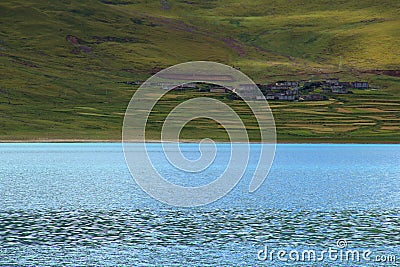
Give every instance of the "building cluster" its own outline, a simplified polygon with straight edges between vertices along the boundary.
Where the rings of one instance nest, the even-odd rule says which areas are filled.
[[[350,94],[352,93],[351,89],[369,89],[369,83],[365,81],[345,82],[340,81],[338,78],[332,78],[322,81],[279,81],[269,84],[257,84],[258,88],[260,88],[267,100],[294,101],[318,101],[327,100],[331,94]],[[254,85],[248,84],[246,85],[239,85],[238,88],[233,91],[240,94],[251,90]]]
[[[352,93],[351,89],[369,89],[369,83],[365,81],[344,82],[339,80],[338,78],[330,78],[322,81],[308,81],[304,80],[298,81],[279,81],[268,84],[239,84],[236,88],[232,87],[224,87],[217,85],[209,85],[205,86],[194,83],[188,83],[178,86],[172,83],[159,82],[150,84],[150,85],[159,87],[164,90],[183,90],[192,89],[203,91],[208,91],[212,93],[229,93],[230,98],[235,99],[240,97],[248,99],[261,100],[265,99],[268,100],[293,101],[318,101],[327,100],[331,94],[350,94]],[[136,82],[130,82],[128,83],[137,85],[142,84],[141,80]],[[261,89],[262,95],[258,92],[260,92],[257,88]]]

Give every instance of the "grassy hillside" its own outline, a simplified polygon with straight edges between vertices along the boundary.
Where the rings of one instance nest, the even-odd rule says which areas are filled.
[[[46,1],[14,1],[0,2],[0,139],[74,138],[91,139],[119,139],[124,112],[135,88],[122,82],[147,78],[159,69],[178,63],[195,60],[209,60],[237,66],[257,82],[264,82],[287,78],[321,78],[332,76],[353,80],[366,78],[379,90],[360,91],[352,95],[335,97],[326,102],[304,103],[271,103],[278,128],[279,141],[398,142],[400,138],[400,78],[378,70],[400,70],[400,2],[387,0],[379,1],[366,0],[358,1],[291,1],[175,0],[146,0],[136,1],[126,0],[78,1],[74,0]],[[195,129],[204,127],[195,123],[188,128]],[[233,106],[242,104],[223,100]],[[186,137],[190,138],[190,129]]]

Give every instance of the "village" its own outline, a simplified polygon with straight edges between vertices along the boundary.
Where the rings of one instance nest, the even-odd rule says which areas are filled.
[[[210,87],[210,92],[221,93],[231,93],[231,98],[235,98],[236,93],[245,94],[254,90],[256,85],[262,92],[266,100],[293,101],[321,101],[329,99],[329,95],[340,94],[352,94],[351,89],[369,89],[369,83],[365,81],[343,82],[338,79],[340,78],[330,78],[323,81],[279,81],[269,84],[241,84],[236,88],[225,88],[217,86]]]
[[[329,78],[325,80],[315,81],[308,80],[292,81],[283,80],[267,84],[239,84],[237,88],[229,87],[223,87],[218,85],[197,83],[192,83],[192,82],[177,86],[175,84],[163,82],[157,83],[152,83],[151,85],[159,87],[164,90],[196,90],[204,92],[217,93],[227,93],[229,99],[239,99],[239,96],[246,96],[255,100],[264,100],[262,99],[281,101],[321,101],[328,100],[330,96],[341,94],[352,94],[352,89],[364,90],[369,89],[370,85],[367,81],[356,81],[350,82],[346,81],[342,81],[338,78]],[[263,94],[263,97],[257,96],[253,93],[258,87]],[[127,84],[134,85],[141,85],[143,81],[137,81],[133,82],[126,82]]]
[[[297,101],[318,101],[327,100],[331,94],[350,94],[352,93],[351,89],[369,89],[369,83],[364,81],[347,82],[343,82],[336,78],[332,78],[322,81],[279,81],[273,84],[261,85],[261,89],[265,94],[267,100]],[[318,93],[314,92],[318,90]]]

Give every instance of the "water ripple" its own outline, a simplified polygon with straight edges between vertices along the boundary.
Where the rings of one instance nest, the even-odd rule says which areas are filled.
[[[341,238],[345,238],[352,241],[355,246],[392,246],[400,243],[400,210],[376,211],[353,211],[349,210],[336,212],[275,210],[263,210],[259,211],[238,209],[206,211],[196,210],[167,210],[154,212],[150,210],[122,210],[102,211],[84,210],[72,211],[64,210],[52,211],[8,211],[0,212],[0,243],[3,248],[8,246],[37,244],[42,245],[86,245],[94,246],[115,243],[130,245],[144,244],[149,245],[178,245],[196,246],[211,243],[218,246],[228,243],[275,243],[281,246],[290,245],[327,245]]]

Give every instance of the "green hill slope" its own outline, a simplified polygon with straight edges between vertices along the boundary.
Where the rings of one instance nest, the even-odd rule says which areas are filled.
[[[379,70],[400,70],[400,1],[324,1],[290,1],[174,0],[166,1],[93,0],[33,1],[24,0],[0,2],[0,139],[70,138],[95,139],[119,139],[124,111],[135,88],[122,82],[145,79],[158,70],[178,63],[196,60],[209,60],[237,66],[257,82],[263,82],[286,78],[305,78],[332,75],[351,79],[367,79],[381,90],[366,93],[361,92],[325,103],[321,106],[302,104],[275,103],[275,112],[280,139],[286,141],[324,141],[328,140],[361,141],[399,141],[399,78],[374,74]],[[325,121],[324,110],[329,111],[332,120]],[[338,132],[337,123],[344,124],[345,130]],[[382,110],[378,118],[371,108]],[[348,106],[351,113],[339,113]],[[310,118],[303,110],[314,112]],[[370,114],[357,108],[369,108]],[[317,121],[314,125],[309,125],[310,120]]]

